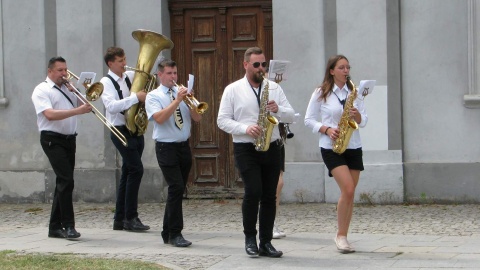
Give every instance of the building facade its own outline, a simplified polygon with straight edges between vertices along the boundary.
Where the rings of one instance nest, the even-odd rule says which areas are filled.
[[[314,134],[303,125],[303,118],[310,95],[321,82],[326,61],[333,54],[344,54],[350,59],[352,80],[358,84],[363,79],[377,80],[374,92],[365,99],[369,122],[360,132],[363,144],[365,168],[357,190],[356,201],[371,200],[376,203],[425,202],[450,202],[467,203],[480,201],[480,127],[478,123],[480,116],[480,0],[362,0],[302,0],[300,5],[298,1],[272,0],[273,59],[291,61],[288,77],[282,84],[290,103],[301,116],[299,122],[290,127],[296,136],[288,141],[286,148],[287,163],[283,201],[335,202],[339,194],[338,186],[328,176],[318,148],[318,134]],[[128,66],[135,66],[139,44],[130,36],[135,29],[149,29],[171,37],[172,30],[169,0],[105,0],[101,1],[15,0],[0,0],[0,202],[21,202],[50,201],[55,183],[55,176],[41,148],[31,96],[34,87],[45,79],[48,59],[59,54],[67,60],[68,68],[75,73],[92,70],[97,73],[97,81],[107,72],[102,55],[109,46],[119,46],[126,50]],[[114,201],[119,171],[119,156],[109,138],[109,130],[91,114],[79,116],[74,200],[96,202]],[[163,201],[166,196],[166,186],[156,160],[151,125],[146,134],[146,145],[143,157],[145,172],[140,191],[140,198],[142,202]],[[103,111],[103,104],[95,101],[94,106]],[[162,51],[161,56],[170,57],[170,51]],[[203,125],[217,125],[213,120]],[[227,11],[229,1],[223,1]]]

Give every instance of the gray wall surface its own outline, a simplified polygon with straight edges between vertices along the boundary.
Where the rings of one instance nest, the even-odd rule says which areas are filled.
[[[291,61],[287,79],[281,83],[290,102],[301,117],[291,128],[296,136],[287,143],[286,153],[287,167],[282,201],[336,202],[339,192],[332,178],[328,177],[318,149],[318,135],[305,128],[303,120],[310,95],[322,81],[326,60],[334,54],[343,54],[350,59],[352,80],[357,84],[364,79],[377,80],[374,92],[365,99],[369,122],[361,131],[364,154],[365,170],[361,176],[356,198],[357,202],[369,195],[377,203],[396,203],[406,201],[479,202],[480,198],[480,128],[477,124],[480,114],[480,0],[362,0],[301,0],[272,0],[274,59]],[[46,78],[46,62],[53,56],[60,55],[67,59],[68,68],[78,74],[83,71],[97,72],[97,82],[107,70],[102,57],[107,47],[118,46],[125,48],[128,66],[135,66],[140,45],[130,35],[135,29],[148,29],[170,36],[170,21],[167,0],[106,0],[100,1],[0,0],[0,202],[50,201],[55,177],[40,145],[31,94],[35,86]],[[75,201],[114,201],[121,160],[110,140],[108,131],[93,114],[79,116]],[[146,169],[140,192],[140,201],[164,201],[166,187],[156,161],[150,126],[145,135],[146,145],[143,160]],[[98,100],[94,105],[103,112],[103,104]],[[171,57],[167,49],[159,57]]]

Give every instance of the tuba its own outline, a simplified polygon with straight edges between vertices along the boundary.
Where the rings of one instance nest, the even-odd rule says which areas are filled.
[[[137,63],[135,68],[126,67],[126,69],[134,70],[135,74],[130,91],[134,93],[141,91],[151,92],[156,86],[156,79],[155,75],[150,74],[152,68],[160,52],[165,49],[172,49],[174,45],[172,41],[163,35],[147,30],[140,29],[132,32],[133,38],[139,42],[140,48]],[[145,134],[148,124],[148,120],[144,102],[139,102],[131,107],[125,112],[126,126],[132,135],[139,136]]]
[[[350,111],[353,107],[353,103],[357,97],[358,92],[356,87],[352,81],[351,82],[350,76],[347,76],[347,85],[351,86],[352,90],[346,101],[344,109],[338,126],[339,132],[339,136],[336,140],[332,142],[332,150],[338,154],[342,154],[346,149],[349,143],[350,138],[354,131],[359,129],[359,127],[355,120],[350,117]]]
[[[269,99],[269,82],[267,78],[263,78],[266,83],[262,91],[262,95],[261,100],[259,113],[257,123],[257,125],[261,127],[263,133],[258,137],[254,141],[256,151],[266,151],[269,149],[271,137],[273,130],[273,128],[279,124],[279,121],[267,111],[266,107],[268,103]]]

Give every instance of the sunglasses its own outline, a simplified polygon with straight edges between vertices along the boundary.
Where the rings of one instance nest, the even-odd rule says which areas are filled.
[[[267,66],[267,62],[261,62],[263,63],[257,62],[255,62],[251,65],[255,68],[259,68],[260,65],[265,68]]]

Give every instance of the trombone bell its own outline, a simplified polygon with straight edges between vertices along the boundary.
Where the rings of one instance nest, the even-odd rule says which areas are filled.
[[[86,93],[87,100],[92,101],[99,99],[103,92],[104,87],[102,83],[98,82],[95,83],[87,87],[87,85],[83,85],[86,87]]]

